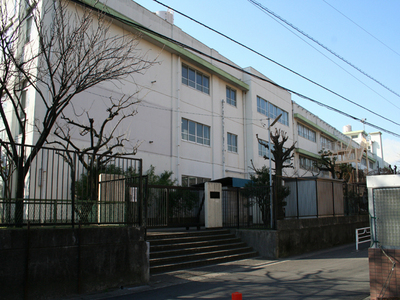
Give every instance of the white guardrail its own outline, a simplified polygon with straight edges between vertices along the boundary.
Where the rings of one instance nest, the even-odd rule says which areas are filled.
[[[356,249],[358,252],[359,248],[359,244],[360,244],[372,241],[371,240],[371,238],[370,227],[366,227],[362,228],[356,229]]]

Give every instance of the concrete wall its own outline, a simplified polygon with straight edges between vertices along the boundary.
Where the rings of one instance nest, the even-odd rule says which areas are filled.
[[[149,282],[149,264],[148,245],[144,240],[144,230],[131,227],[108,227],[106,228],[57,229],[49,228],[0,230],[0,283],[1,299],[51,299],[81,293],[91,292],[130,285],[141,285]]]
[[[261,256],[272,259],[276,259],[293,255],[303,254],[308,252],[350,243],[355,242],[355,229],[369,226],[369,219],[366,214],[365,216],[350,216],[307,219],[279,220],[277,223],[277,230],[261,230],[239,229],[233,229],[232,231],[245,242],[259,252]]]
[[[355,232],[356,228],[369,227],[369,219],[367,215],[362,216],[351,216],[333,217],[317,218],[313,219],[285,220],[278,221],[277,224],[279,239],[278,251],[279,257],[284,257],[299,254],[345,244],[355,242]]]

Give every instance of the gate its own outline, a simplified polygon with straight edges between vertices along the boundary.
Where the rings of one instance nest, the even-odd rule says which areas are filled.
[[[146,209],[147,211],[147,228],[168,227],[188,227],[195,226],[197,227],[204,226],[204,188],[171,186],[159,186],[149,185],[145,197],[147,201]]]

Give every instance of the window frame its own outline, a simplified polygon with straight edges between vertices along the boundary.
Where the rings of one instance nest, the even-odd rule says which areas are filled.
[[[196,176],[183,175],[182,174],[181,179],[182,186],[187,187],[189,187],[193,185],[202,183],[206,182],[211,181],[211,178],[200,177]]]
[[[261,144],[258,141],[258,155],[262,157],[268,158],[269,160],[269,150]],[[268,142],[264,140],[260,140],[264,143],[268,145],[271,145],[271,159],[273,155],[272,152],[274,148],[274,144],[272,143],[268,143]],[[265,155],[264,153],[265,151]]]
[[[228,86],[226,86],[226,102],[231,105],[235,107],[237,107],[237,94],[236,90],[233,89]],[[235,97],[232,97],[233,96]]]
[[[298,136],[300,136],[313,142],[316,143],[316,131],[315,131],[304,125],[300,123],[297,123],[297,128]]]
[[[228,152],[237,153],[238,153],[238,136],[232,133],[227,132],[227,146]]]
[[[182,84],[186,85],[204,93],[209,95],[210,93],[210,77],[199,71],[185,64],[182,64]]]
[[[22,83],[22,88],[20,94],[20,96],[18,102],[18,116],[19,120],[25,125],[23,127],[18,124],[18,135],[20,135],[23,133],[26,126],[27,117],[26,108],[27,110],[28,96],[28,84],[26,80]]]
[[[299,158],[299,168],[310,172],[317,172],[319,171],[318,168],[315,167],[314,163],[316,163],[316,160],[305,156],[300,155]],[[301,163],[304,162],[306,163]]]
[[[334,141],[330,140],[330,139],[323,135],[320,136],[320,140],[321,148],[323,148],[329,150],[334,150]]]
[[[209,146],[210,146],[211,142],[210,134],[211,130],[210,131],[210,126],[200,123],[185,118],[181,118],[181,139],[186,141],[191,142],[202,145]]]
[[[289,126],[289,121],[288,112],[287,112],[279,107],[268,101],[259,96],[257,96],[257,112],[258,112],[266,116],[271,119],[277,119],[275,118],[279,116],[279,113],[283,115],[279,118],[278,122],[286,126]]]

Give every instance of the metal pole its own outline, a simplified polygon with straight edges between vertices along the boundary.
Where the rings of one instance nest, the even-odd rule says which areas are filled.
[[[269,172],[270,190],[270,205],[271,225],[271,229],[273,229],[273,211],[272,192],[272,173],[271,156],[271,152],[270,133],[270,127],[274,125],[280,118],[282,115],[281,113],[272,123],[271,125],[270,122],[270,117],[268,117],[268,140],[269,158]]]
[[[271,157],[271,153],[270,134],[270,118],[268,118],[268,140],[269,158],[269,182],[270,188],[269,192],[270,204],[270,213],[271,225],[271,229],[273,229],[273,212],[272,193],[272,168]]]

